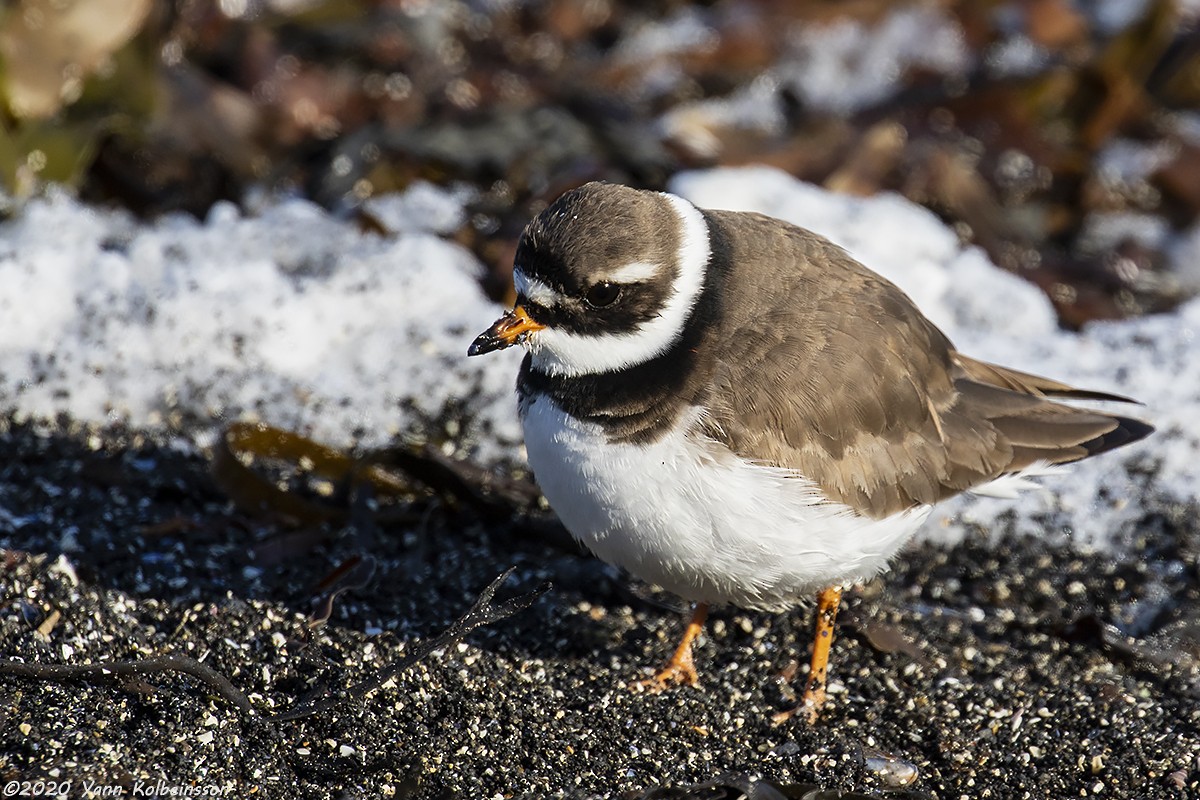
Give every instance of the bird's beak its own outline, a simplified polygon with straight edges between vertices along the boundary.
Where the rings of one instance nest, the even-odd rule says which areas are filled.
[[[506,313],[489,328],[478,336],[472,343],[467,352],[467,356],[475,356],[506,348],[515,344],[521,343],[528,334],[547,327],[532,320],[522,305],[518,305],[511,311]]]

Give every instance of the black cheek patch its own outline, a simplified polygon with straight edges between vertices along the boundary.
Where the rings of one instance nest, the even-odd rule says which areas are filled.
[[[548,327],[580,335],[595,336],[632,332],[642,324],[658,317],[666,300],[662,293],[647,284],[623,284],[620,297],[609,306],[598,308],[589,307],[581,297],[566,296],[562,302],[553,306],[545,306],[523,297],[521,303],[533,320]]]
[[[553,306],[545,306],[530,302],[526,307],[527,313],[537,322],[549,328],[571,331],[575,331],[578,312],[574,309],[561,303]]]
[[[612,305],[599,308],[591,308],[581,301],[578,307],[572,309],[572,318],[568,326],[571,331],[579,334],[597,336],[607,334],[620,334],[634,331],[643,324],[658,317],[666,300],[663,293],[646,284],[623,284],[621,295]]]

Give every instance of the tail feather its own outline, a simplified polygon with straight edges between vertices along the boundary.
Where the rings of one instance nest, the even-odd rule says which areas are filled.
[[[953,356],[955,363],[971,378],[981,383],[1028,395],[1058,397],[1069,399],[1121,402],[1142,405],[1139,401],[1121,395],[1077,388],[1064,383],[1047,378],[974,359],[957,352]]]
[[[1143,439],[1150,435],[1156,429],[1151,425],[1138,419],[1116,416],[1111,418],[1118,423],[1116,427],[1104,434],[1081,444],[1087,449],[1087,456],[1091,456],[1106,452]]]
[[[1041,464],[1057,465],[1081,460],[1143,439],[1155,430],[1153,426],[1136,419],[1062,404],[1057,399],[1137,402],[1115,394],[1078,389],[1067,384],[980,361],[955,353],[952,357],[961,371],[955,381],[958,397],[957,410],[969,418],[985,421],[998,433],[997,447],[1008,447],[1011,453],[1000,474],[1012,476]]]

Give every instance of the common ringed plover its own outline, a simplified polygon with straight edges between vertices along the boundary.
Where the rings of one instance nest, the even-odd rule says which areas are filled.
[[[525,228],[514,259],[515,307],[472,342],[469,356],[522,344],[527,350],[516,385],[529,463],[545,496],[568,530],[598,557],[696,603],[694,615],[673,658],[648,684],[697,683],[691,648],[712,603],[781,611],[818,592],[817,633],[802,706],[811,721],[824,699],[828,654],[842,586],[877,575],[927,517],[933,504],[964,491],[1008,495],[1031,475],[1145,438],[1153,428],[1138,420],[1063,405],[1048,398],[1131,401],[976,360],[959,353],[903,292],[818,234],[761,214],[699,209],[678,196],[591,182],[560,197]]]

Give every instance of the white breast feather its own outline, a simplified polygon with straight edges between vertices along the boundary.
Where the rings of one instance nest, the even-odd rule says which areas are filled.
[[[826,586],[869,578],[885,568],[890,558],[929,514],[927,506],[879,521],[858,516],[847,506],[827,500],[812,482],[790,470],[755,464],[726,451],[693,432],[699,409],[664,437],[649,445],[609,443],[600,426],[571,418],[545,396],[529,402],[522,417],[529,462],[547,499],[569,531],[598,557],[690,600],[772,609],[784,608]]]

